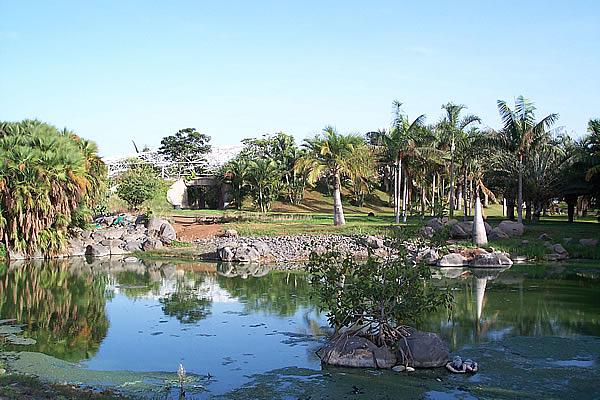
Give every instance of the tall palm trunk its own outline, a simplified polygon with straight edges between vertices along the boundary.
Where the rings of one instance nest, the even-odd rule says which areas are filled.
[[[454,138],[452,138],[451,151],[450,175],[449,201],[449,215],[451,219],[454,214],[455,202],[454,179]]]
[[[523,158],[521,154],[519,157],[518,186],[518,190],[517,209],[518,217],[517,221],[522,224],[523,220]]]
[[[403,219],[403,223],[407,223],[407,212],[408,192],[408,177],[405,171],[403,178],[403,196],[402,205]]]
[[[336,172],[334,175],[333,201],[334,213],[334,225],[338,226],[339,225],[345,225],[345,220],[341,198],[341,185],[339,172]]]
[[[436,192],[436,174],[433,174],[432,179],[432,191],[431,210],[431,216],[434,216],[435,210],[435,202],[436,196],[435,198]]]
[[[395,217],[395,222],[398,224],[400,221],[400,185],[401,181],[402,161],[399,157],[396,162],[394,181],[394,195]]]

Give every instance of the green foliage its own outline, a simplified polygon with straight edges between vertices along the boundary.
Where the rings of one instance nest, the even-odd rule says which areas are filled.
[[[335,251],[330,251],[323,254],[312,253],[307,268],[311,274],[311,283],[315,288],[322,308],[328,311],[327,315],[330,325],[338,331],[342,328],[348,328],[352,331],[368,337],[378,345],[393,345],[401,337],[404,326],[417,324],[425,315],[443,307],[450,308],[452,298],[450,292],[443,292],[431,283],[431,270],[425,265],[413,265],[404,261],[402,256],[392,260],[381,260],[371,257],[364,263],[359,263],[350,255],[344,255]]]
[[[210,136],[200,133],[194,128],[186,128],[180,130],[174,135],[165,137],[161,141],[161,145],[158,152],[163,155],[170,161],[177,163],[192,163],[187,165],[180,165],[176,167],[180,174],[199,174],[203,172],[206,160],[204,156],[212,150],[209,144]]]
[[[106,167],[98,156],[95,144],[80,138],[68,130],[59,131],[55,127],[38,121],[25,120],[17,123],[0,122],[0,234],[6,246],[16,252],[33,253],[39,249],[46,255],[59,254],[64,246],[67,229],[74,223],[81,225],[90,216],[83,211],[94,206],[105,193],[106,185]]]
[[[117,180],[117,193],[120,198],[127,202],[130,208],[137,210],[144,202],[153,198],[160,186],[160,180],[152,167],[146,164],[132,163],[127,170],[120,175]]]

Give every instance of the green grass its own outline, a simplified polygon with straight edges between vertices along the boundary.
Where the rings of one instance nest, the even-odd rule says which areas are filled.
[[[47,400],[53,399],[74,400],[84,399],[95,400],[109,400],[126,399],[126,397],[110,392],[99,392],[70,385],[52,384],[44,382],[35,377],[11,374],[9,375],[0,376],[0,398],[13,400],[24,399]]]

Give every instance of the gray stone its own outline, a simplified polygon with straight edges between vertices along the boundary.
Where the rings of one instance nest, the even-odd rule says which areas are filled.
[[[163,243],[159,240],[150,238],[143,243],[142,247],[144,251],[159,249],[163,247]]]
[[[167,221],[163,221],[163,223],[160,228],[159,233],[159,237],[162,242],[166,244],[170,244],[173,240],[176,240],[176,232],[172,225],[168,222]]]
[[[594,247],[598,245],[599,240],[594,238],[584,238],[579,240],[580,245],[587,247]]]
[[[470,237],[471,235],[471,231],[462,223],[457,223],[453,225],[452,224],[450,231],[450,237],[454,239],[466,239]]]
[[[432,218],[427,222],[426,226],[431,228],[436,232],[438,232],[444,229],[444,225],[440,219],[438,218]]]
[[[94,257],[101,257],[110,256],[110,250],[108,247],[98,244],[93,244],[87,246],[85,254]]]
[[[105,238],[108,239],[121,239],[125,233],[125,229],[123,228],[116,227],[113,227],[105,229],[102,232]]]
[[[392,366],[392,371],[397,372],[404,372],[406,369],[407,368],[403,365],[397,365],[393,367]]]
[[[484,268],[494,268],[510,266],[514,263],[505,253],[496,252],[498,253],[489,253],[479,254],[474,257],[469,263],[469,267]]]
[[[552,247],[553,252],[559,254],[567,254],[567,252],[565,248],[560,244],[554,244]]]
[[[151,216],[148,220],[146,224],[146,228],[148,229],[148,232],[159,232],[162,225],[164,221],[156,216]]]
[[[397,345],[398,349],[396,355],[399,364],[420,368],[432,368],[445,366],[449,359],[449,352],[447,346],[437,334],[430,332],[424,332],[411,329],[410,336],[400,340]]]
[[[525,229],[523,224],[515,221],[506,220],[499,223],[498,228],[505,233],[510,237],[517,236],[522,236],[524,232]]]
[[[66,254],[64,255],[69,256],[83,256],[86,254],[87,246],[84,242],[75,238],[72,238],[68,240]]]
[[[260,260],[260,254],[255,247],[247,246],[241,246],[237,248],[236,247],[234,256],[233,261],[242,262],[255,262]]]
[[[489,234],[488,237],[489,240],[497,240],[508,239],[510,236],[506,233],[497,227],[498,228],[493,228]]]
[[[420,251],[417,255],[416,261],[419,262],[423,262],[429,265],[436,265],[437,261],[440,257],[438,252],[436,249],[432,248],[427,248],[425,249]]]
[[[539,240],[546,241],[550,241],[553,239],[546,233],[542,233],[538,238]]]
[[[235,238],[239,236],[237,230],[233,229],[226,229],[223,234],[223,237],[231,238]]]
[[[143,249],[143,243],[145,242],[139,241],[132,241],[130,242],[126,242],[123,248],[128,252],[142,251]]]
[[[269,245],[264,242],[260,240],[255,240],[257,241],[252,242],[252,247],[256,248],[256,249],[259,253],[260,256],[263,257],[269,256],[271,251]]]
[[[375,236],[366,236],[363,241],[364,244],[368,247],[374,249],[379,249],[384,247],[384,243],[383,239]]]
[[[460,254],[456,253],[449,253],[440,258],[437,262],[437,265],[441,267],[459,267],[467,265],[467,259]]]
[[[489,235],[492,230],[493,229],[491,225],[485,221],[484,220],[484,224],[485,230],[487,235]]]
[[[432,238],[434,235],[436,231],[432,227],[428,226],[423,226],[422,228],[421,226],[420,232],[422,236],[428,238]]]
[[[225,246],[218,249],[217,253],[220,260],[229,262],[233,261],[235,255],[234,251],[231,247]]]
[[[81,239],[82,239],[86,240],[91,238],[92,232],[89,230],[82,230],[79,235]]]
[[[341,336],[334,339],[321,348],[317,353],[323,363],[330,365],[346,367],[379,368],[392,368],[397,362],[396,356],[386,347],[378,347],[366,338],[358,336]]]

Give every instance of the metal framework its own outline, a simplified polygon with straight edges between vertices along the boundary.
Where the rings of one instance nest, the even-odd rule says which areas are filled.
[[[134,164],[150,164],[158,170],[163,179],[177,179],[183,176],[198,175],[197,171],[203,171],[203,175],[213,175],[217,169],[233,158],[238,155],[242,148],[242,145],[232,146],[213,146],[210,153],[206,155],[206,162],[172,162],[168,160],[156,150],[152,150],[138,153],[133,153],[120,156],[103,158],[108,168],[108,177],[112,178],[127,170],[130,165]]]

